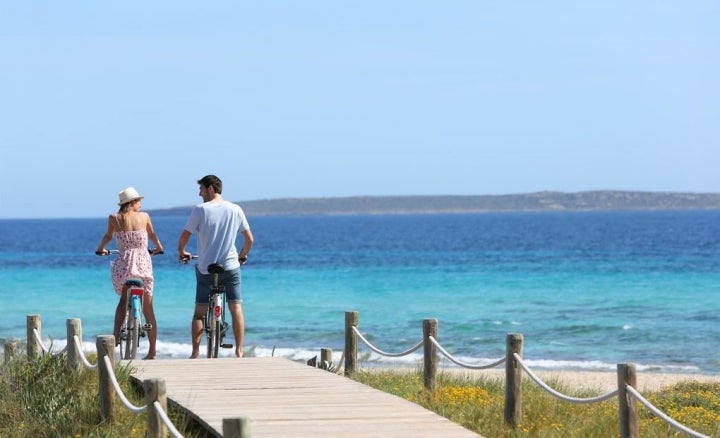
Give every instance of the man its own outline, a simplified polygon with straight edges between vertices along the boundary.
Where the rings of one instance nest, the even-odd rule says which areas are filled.
[[[236,341],[235,352],[236,357],[243,357],[244,327],[244,317],[242,307],[240,266],[246,262],[254,241],[247,219],[241,207],[222,198],[222,181],[216,175],[208,175],[197,181],[203,202],[194,207],[179,239],[178,246],[178,254],[180,262],[187,263],[192,256],[185,249],[192,234],[197,232],[198,254],[198,262],[196,266],[196,294],[194,316],[191,324],[192,350],[191,358],[198,358],[203,328],[203,319],[207,309],[212,275],[208,273],[207,268],[212,263],[219,263],[225,271],[220,278],[225,287],[226,300],[232,319],[233,333]],[[243,245],[238,253],[236,246],[236,237],[240,232],[243,237]]]

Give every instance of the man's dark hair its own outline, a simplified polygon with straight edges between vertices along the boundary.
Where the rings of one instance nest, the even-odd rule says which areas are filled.
[[[212,186],[216,194],[221,194],[222,190],[222,181],[217,176],[213,175],[207,175],[196,182],[206,188],[206,189]]]

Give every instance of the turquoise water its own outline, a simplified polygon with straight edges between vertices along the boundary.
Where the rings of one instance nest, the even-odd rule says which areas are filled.
[[[257,243],[243,272],[243,292],[246,321],[246,352],[258,356],[281,355],[297,360],[306,360],[328,346],[339,356],[344,343],[344,311],[354,310],[360,313],[360,331],[381,350],[397,353],[421,341],[423,318],[438,318],[440,343],[462,361],[481,362],[503,356],[506,333],[523,333],[525,358],[533,367],[614,371],[616,362],[634,362],[642,370],[720,373],[720,211],[674,212],[517,213],[507,214],[308,217],[250,217]],[[66,318],[81,318],[86,347],[93,350],[95,335],[109,333],[116,300],[109,278],[109,259],[92,254],[105,228],[105,219],[51,220],[0,220],[0,301],[5,318],[0,321],[0,339],[24,338],[27,314],[41,314],[43,338],[56,349],[64,347]],[[163,359],[189,356],[189,327],[194,295],[193,267],[177,264],[173,252],[185,217],[153,217],[155,227],[169,254],[154,258],[156,282],[155,305],[159,329],[158,355]],[[366,364],[392,364],[418,361],[420,352],[401,359],[382,358],[361,346]]]

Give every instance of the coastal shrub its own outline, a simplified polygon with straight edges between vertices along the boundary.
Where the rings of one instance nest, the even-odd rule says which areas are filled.
[[[137,414],[125,408],[120,400],[116,399],[114,419],[105,422],[101,415],[97,372],[84,369],[76,373],[68,370],[66,354],[51,355],[47,354],[31,361],[23,354],[0,364],[0,436],[10,438],[34,436],[71,437],[146,437],[147,413]],[[133,367],[116,363],[115,376],[124,394],[133,405],[141,406],[146,403],[141,385],[134,385],[130,378]],[[207,437],[207,432],[183,413],[169,408],[168,416],[179,431],[187,438]],[[93,353],[88,356],[89,363],[97,363],[97,355]]]
[[[664,413],[685,426],[710,436],[720,436],[720,383],[704,383],[688,380],[667,387],[651,394],[645,398]],[[639,417],[641,430],[648,428],[660,428],[665,422],[643,407],[641,407]],[[685,436],[683,433],[677,436]]]
[[[414,402],[486,437],[558,437],[619,436],[618,404],[616,398],[589,404],[577,404],[558,399],[545,391],[527,378],[522,382],[522,419],[515,428],[504,424],[504,379],[483,376],[475,378],[468,375],[442,374],[438,377],[436,390],[430,392],[424,388],[422,371],[409,372],[392,370],[378,371],[359,371],[352,376],[355,380]],[[720,384],[714,384],[691,381],[682,383],[644,395],[649,401],[678,422],[699,432],[711,436],[720,436]],[[661,437],[686,436],[668,425],[638,403],[640,437]],[[555,379],[544,382],[557,391],[572,397],[588,398],[597,396],[605,392],[588,389],[576,390]]]
[[[3,366],[0,375],[0,405],[2,409],[0,420],[0,435],[9,437],[20,436],[89,436],[97,433],[99,426],[103,423],[100,412],[98,390],[98,378],[96,372],[82,372],[76,373],[68,370],[66,354],[51,355],[47,354],[31,361],[24,357],[15,358]],[[137,418],[127,419],[121,413],[116,424],[121,425],[127,421],[128,426],[122,434],[131,435],[135,421],[143,422]],[[128,388],[128,399],[138,401],[138,395]],[[102,436],[112,436],[102,432]],[[126,369],[123,374],[130,375]]]

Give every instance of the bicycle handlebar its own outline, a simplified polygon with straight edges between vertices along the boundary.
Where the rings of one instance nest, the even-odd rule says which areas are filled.
[[[198,259],[198,255],[192,255],[188,256],[182,257],[179,259],[179,263],[184,264],[188,264],[188,262],[192,259]],[[244,265],[247,261],[247,256],[244,257],[240,259],[239,260],[241,265]]]
[[[114,249],[110,249],[112,250],[105,250],[108,252],[95,251],[95,254],[99,256],[108,256],[112,254],[118,254],[120,250]],[[148,252],[152,255],[159,255],[164,254],[164,250],[156,253],[152,252],[155,250],[148,248]]]
[[[186,264],[192,259],[198,259],[198,255],[191,255],[187,256],[184,256],[179,259],[179,263]]]

